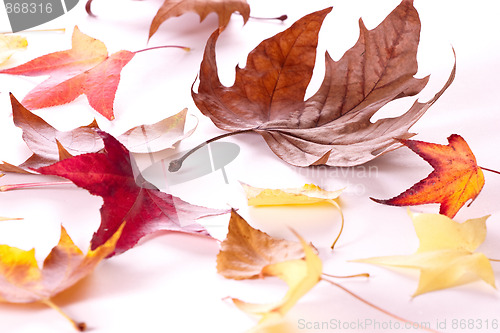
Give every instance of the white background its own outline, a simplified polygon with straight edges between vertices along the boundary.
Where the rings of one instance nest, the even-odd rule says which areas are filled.
[[[412,254],[419,244],[405,208],[384,206],[371,201],[369,197],[388,198],[398,194],[431,172],[431,166],[407,149],[399,149],[360,167],[314,171],[290,166],[276,157],[258,134],[246,134],[225,139],[240,145],[241,153],[226,169],[230,184],[225,184],[220,172],[171,187],[170,192],[192,203],[217,208],[235,207],[254,226],[274,236],[294,239],[285,226],[291,226],[319,249],[325,272],[332,274],[370,273],[372,277],[338,281],[344,286],[381,307],[415,322],[429,322],[435,330],[437,321],[446,323],[446,332],[482,332],[478,325],[500,320],[498,292],[482,281],[411,298],[418,282],[418,271],[392,270],[352,262],[348,260],[385,255]],[[215,261],[219,245],[215,241],[180,234],[160,234],[128,252],[102,263],[92,275],[54,299],[70,316],[87,323],[94,333],[135,332],[244,332],[257,322],[222,298],[232,296],[255,302],[279,300],[287,290],[285,284],[277,279],[258,281],[231,281],[216,274]],[[190,96],[190,88],[198,72],[206,39],[217,26],[217,17],[212,13],[202,24],[194,12],[165,22],[147,44],[147,37],[150,23],[162,1],[95,0],[93,6],[97,18],[87,17],[82,2],[66,15],[39,28],[66,28],[66,32],[23,32],[29,43],[27,51],[16,54],[3,68],[18,65],[41,55],[71,47],[71,36],[75,23],[85,33],[104,42],[111,53],[124,49],[133,51],[150,46],[177,44],[192,47],[189,53],[176,49],[165,49],[140,53],[124,68],[115,101],[115,120],[110,122],[91,109],[84,96],[67,105],[40,110],[35,112],[59,130],[69,130],[89,123],[95,118],[103,130],[117,136],[135,125],[155,122],[186,108],[200,119],[199,129],[178,148],[185,150],[222,132],[197,110]],[[497,23],[500,7],[498,1],[443,1],[415,0],[422,22],[418,78],[431,74],[430,83],[418,97],[425,102],[444,85],[453,65],[452,45],[457,52],[457,75],[455,81],[441,98],[412,129],[420,140],[445,144],[451,133],[461,134],[469,144],[481,166],[500,169],[499,140],[500,111],[497,103],[500,48]],[[252,16],[270,17],[288,14],[289,18],[285,23],[251,20],[243,27],[240,15],[235,15],[217,43],[218,66],[223,84],[232,85],[235,64],[244,65],[247,54],[261,41],[283,30],[305,14],[330,6],[334,9],[327,17],[320,34],[316,69],[306,97],[317,90],[324,74],[324,52],[327,48],[335,60],[354,44],[359,34],[358,20],[361,16],[371,30],[398,4],[397,0],[266,1],[250,0]],[[73,186],[62,186],[58,188],[15,191],[0,194],[0,216],[23,217],[24,221],[8,221],[0,223],[0,243],[29,249],[35,246],[40,263],[58,241],[60,224],[64,225],[75,242],[85,251],[100,222],[101,199]],[[285,318],[298,332],[377,331],[371,326],[358,328],[356,323],[370,320],[394,327],[395,320],[363,304],[341,290],[323,282],[306,294]],[[311,182],[330,190],[347,187],[340,200],[347,224],[334,253],[328,249],[339,228],[340,218],[336,209],[330,206],[249,208],[238,181],[261,187],[298,187]],[[0,159],[15,164],[22,162],[31,154],[21,138],[21,130],[13,125],[8,92],[12,92],[19,100],[43,78],[0,75]],[[38,304],[24,305],[1,304],[0,309],[0,332],[73,332],[71,326],[54,311]],[[456,221],[492,214],[487,223],[488,237],[479,250],[491,258],[500,258],[500,217],[498,205],[500,176],[486,172],[486,185],[475,202],[458,213]],[[216,237],[224,240],[229,217],[225,215],[199,221]],[[300,322],[353,322],[350,329],[299,330]],[[386,106],[376,117],[396,115],[406,111],[416,98],[408,98]],[[0,178],[0,185],[48,180],[52,177],[9,175]],[[451,329],[454,319],[478,320],[472,330]],[[411,207],[414,212],[438,212],[438,205]],[[10,30],[5,12],[0,11],[2,30]],[[500,275],[500,264],[492,263],[496,276]]]

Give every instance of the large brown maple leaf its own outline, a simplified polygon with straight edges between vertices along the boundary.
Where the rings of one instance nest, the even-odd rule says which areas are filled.
[[[329,8],[305,16],[286,30],[264,41],[249,53],[245,69],[237,67],[234,85],[230,87],[223,86],[218,78],[215,50],[219,32],[214,32],[207,43],[200,71],[198,92],[191,92],[197,107],[220,128],[235,133],[252,131],[260,134],[275,154],[288,163],[298,166],[325,164],[333,166],[354,166],[369,161],[386,152],[401,147],[399,140],[414,136],[408,130],[444,92],[454,79],[455,67],[447,83],[432,99],[424,103],[416,101],[410,109],[399,117],[382,119],[373,123],[369,120],[381,107],[398,98],[415,95],[422,90],[429,78],[413,78],[417,71],[416,53],[419,41],[420,23],[418,14],[410,0],[404,0],[376,29],[368,30],[360,19],[360,36],[357,42],[339,61],[333,61],[326,52],[326,71],[324,81],[318,91],[304,102],[305,93],[313,72],[319,31],[326,15],[330,12]]]

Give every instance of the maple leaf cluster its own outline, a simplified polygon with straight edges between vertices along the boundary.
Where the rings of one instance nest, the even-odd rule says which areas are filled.
[[[403,115],[371,122],[371,118],[385,105],[397,99],[417,95],[426,85],[430,77],[416,78],[420,20],[411,0],[404,0],[374,29],[368,30],[360,19],[360,38],[337,62],[325,53],[325,76],[317,92],[305,100],[305,93],[313,74],[321,26],[332,8],[327,8],[304,16],[285,30],[262,42],[248,54],[246,68],[236,67],[234,84],[227,88],[219,80],[216,58],[216,42],[234,12],[239,12],[246,23],[251,11],[245,0],[165,0],[149,27],[150,39],[164,21],[189,11],[198,12],[201,21],[212,11],[219,15],[219,28],[208,38],[200,67],[198,91],[191,88],[192,97],[199,110],[219,128],[229,132],[206,142],[171,163],[170,171],[176,171],[193,151],[221,137],[248,132],[259,133],[277,157],[292,165],[302,167],[321,165],[339,167],[359,165],[400,147],[408,147],[435,168],[429,176],[391,199],[371,199],[378,203],[396,206],[407,206],[434,203],[440,204],[439,214],[409,214],[421,244],[414,255],[367,258],[357,262],[417,269],[422,273],[414,296],[479,280],[495,287],[495,276],[488,256],[475,250],[486,240],[486,216],[461,223],[452,220],[465,204],[476,199],[485,183],[483,172],[474,155],[465,140],[458,134],[449,135],[447,145],[410,140],[410,129],[446,91],[455,78],[456,63],[442,88],[427,102],[416,101]],[[74,28],[71,49],[47,54],[15,67],[1,70],[1,74],[49,77],[26,94],[20,103],[11,93],[13,123],[23,131],[23,139],[33,155],[19,165],[2,162],[0,171],[59,176],[103,199],[100,225],[93,235],[87,255],[78,249],[62,226],[60,240],[39,268],[33,250],[27,251],[0,244],[0,300],[15,303],[41,302],[57,309],[51,298],[92,272],[101,260],[129,251],[146,236],[159,231],[179,232],[212,238],[197,220],[206,216],[223,214],[230,211],[197,206],[158,189],[141,175],[132,153],[149,153],[176,148],[177,143],[195,130],[184,131],[187,109],[155,124],[135,127],[116,137],[99,129],[97,121],[68,131],[59,131],[29,110],[67,104],[84,93],[93,108],[108,120],[114,120],[113,105],[122,70],[139,51],[120,51],[109,55],[104,43]],[[277,324],[298,301],[321,281],[326,281],[368,304],[377,307],[330,279],[337,277],[324,272],[318,249],[291,230],[299,242],[275,238],[252,226],[232,208],[226,235],[216,259],[217,272],[226,278],[240,280],[277,276],[289,286],[282,300],[269,304],[253,304],[231,297],[233,303],[243,311],[261,317],[255,331]],[[344,217],[339,200],[342,190],[326,191],[311,183],[299,188],[274,189],[260,188],[241,183],[250,206],[330,204],[340,212],[340,231],[332,246],[336,245],[344,226]],[[0,63],[9,58],[15,50],[26,47],[26,40],[14,36],[0,38]],[[84,330],[86,325],[72,321],[76,329]],[[5,185],[0,191],[24,187]],[[406,320],[384,310],[398,320]],[[13,219],[0,216],[0,221]]]

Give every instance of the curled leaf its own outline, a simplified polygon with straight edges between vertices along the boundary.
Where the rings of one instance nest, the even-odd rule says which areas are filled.
[[[219,16],[219,28],[225,28],[229,22],[231,15],[235,12],[239,12],[243,17],[245,23],[247,22],[250,16],[250,8],[246,0],[165,0],[152,21],[149,32],[149,39],[155,33],[163,22],[170,18],[180,16],[187,12],[196,12],[200,17],[200,22],[204,20],[209,13],[214,12]]]
[[[197,123],[193,128],[186,132],[184,132],[184,128],[187,112],[187,108],[174,115],[166,118],[154,124],[137,126],[125,132],[117,138],[130,152],[137,153],[151,153],[173,148],[178,142],[191,135],[197,127]]]
[[[356,44],[338,61],[333,61],[327,52],[325,56],[326,68],[324,80],[318,91],[304,102],[306,90],[313,74],[319,30],[325,17],[332,9],[328,8],[305,16],[284,31],[260,43],[248,56],[245,68],[237,67],[234,85],[228,88],[219,81],[215,48],[219,32],[214,32],[207,42],[204,56],[200,69],[198,92],[192,91],[193,99],[202,113],[210,118],[216,126],[233,134],[252,131],[261,135],[274,153],[283,160],[295,166],[306,166],[324,164],[334,166],[355,166],[371,160],[384,153],[400,147],[399,139],[406,139],[414,135],[407,131],[451,85],[455,75],[455,67],[441,90],[427,102],[415,102],[407,112],[398,117],[381,119],[372,124],[370,120],[374,114],[391,101],[419,93],[425,86],[429,78],[414,78],[417,71],[416,57],[420,31],[420,20],[411,0],[405,0],[375,28],[369,31],[360,20],[360,36]]]
[[[248,205],[253,206],[282,205],[295,205],[314,204],[324,202],[330,203],[338,209],[341,215],[341,228],[337,237],[331,247],[333,249],[342,232],[344,224],[344,217],[340,205],[335,201],[341,194],[342,190],[332,191],[326,191],[313,184],[307,184],[300,188],[276,189],[266,189],[253,187],[247,184],[241,183],[247,195]]]

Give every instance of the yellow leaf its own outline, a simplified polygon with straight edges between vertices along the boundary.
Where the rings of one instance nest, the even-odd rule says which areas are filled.
[[[310,290],[321,280],[322,268],[322,262],[311,246],[304,241],[298,234],[294,232],[300,241],[305,253],[305,259],[290,260],[265,266],[262,270],[263,276],[274,276],[280,278],[288,284],[289,289],[283,299],[275,303],[267,304],[261,304],[247,303],[238,299],[233,299],[234,304],[244,311],[250,314],[260,315],[259,327],[276,324],[298,301],[302,297]]]
[[[307,184],[300,188],[278,189],[266,189],[254,187],[243,183],[241,183],[246,193],[248,201],[248,205],[252,206],[269,205],[274,205],[313,204],[323,202],[328,202],[333,204],[334,206],[339,207],[336,201],[333,201],[338,198],[342,191],[343,190],[331,191],[326,191],[313,184]]]
[[[8,60],[12,55],[14,53],[19,50],[26,49],[27,45],[28,45],[27,40],[23,37],[16,35],[10,35],[0,34],[0,64],[1,64]]]
[[[35,249],[27,251],[5,245],[0,245],[0,301],[12,303],[23,303],[40,302],[48,305],[60,311],[50,300],[53,296],[70,287],[93,271],[99,262],[114,251],[116,243],[120,237],[124,223],[115,234],[104,244],[93,251],[89,250],[85,256],[75,244],[61,225],[61,234],[59,243],[51,251],[44,261],[42,269],[40,269],[35,258]],[[70,319],[75,327],[81,328],[81,326]]]
[[[413,297],[431,291],[449,288],[482,279],[495,288],[495,277],[489,260],[484,254],[472,252],[484,241],[486,234],[486,220],[489,216],[468,220],[461,224],[443,215],[437,214],[417,214],[409,212],[414,224],[415,229],[420,241],[420,246],[414,255],[407,255],[379,257],[357,260],[359,262],[398,267],[420,269],[420,275],[419,284]]]
[[[340,195],[343,189],[335,191],[326,191],[313,184],[307,184],[300,188],[276,189],[268,189],[253,187],[247,184],[241,183],[246,193],[249,206],[289,205],[296,205],[315,204],[325,202],[330,203],[338,209],[341,215],[341,228],[339,233],[331,247],[333,249],[342,232],[344,224],[344,217],[340,206],[336,200]]]
[[[254,331],[261,331],[264,327],[268,328],[272,325],[276,325],[282,318],[297,302],[303,296],[321,280],[322,268],[322,263],[313,247],[305,242],[296,232],[292,230],[300,241],[300,243],[283,240],[275,239],[264,233],[253,228],[233,210],[231,216],[228,235],[221,245],[221,250],[217,257],[217,266],[218,272],[228,278],[240,279],[251,278],[258,276],[272,276],[280,278],[288,284],[289,289],[283,299],[277,302],[269,304],[258,304],[248,303],[235,298],[232,299],[235,305],[242,310],[250,314],[260,315],[261,319]],[[301,246],[301,251],[297,251],[297,244]]]

